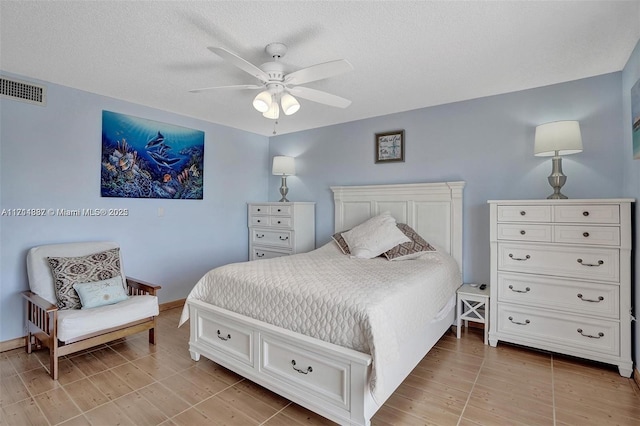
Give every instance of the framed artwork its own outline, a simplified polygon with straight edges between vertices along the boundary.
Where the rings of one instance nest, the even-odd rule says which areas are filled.
[[[375,163],[394,162],[404,162],[404,130],[395,131],[375,134],[375,146],[376,152]]]
[[[102,117],[101,197],[181,199],[203,199],[204,132],[164,123],[103,110]]]
[[[640,159],[640,78],[634,85],[631,89],[631,101],[632,123],[632,139],[633,159]]]

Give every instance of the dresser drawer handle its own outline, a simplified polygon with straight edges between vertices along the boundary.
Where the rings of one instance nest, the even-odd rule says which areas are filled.
[[[590,236],[589,232],[584,232],[583,235],[583,237],[588,238]]]
[[[261,258],[262,256],[263,258],[265,254],[263,253],[256,252],[256,257]]]
[[[604,262],[603,260],[598,260],[598,262],[597,264],[587,263],[583,263],[583,260],[579,258],[578,260],[577,258],[577,262],[584,266],[593,267],[598,267],[605,263]]]
[[[514,257],[514,255],[510,253],[509,256],[511,258],[514,260],[519,261],[525,261],[529,259],[530,259],[530,255],[526,255],[525,258],[520,258]]]
[[[258,218],[257,223],[261,223],[261,220],[259,219]]]
[[[230,340],[231,338],[230,334],[226,334],[228,335],[225,337],[222,335],[220,330],[217,330],[217,337],[222,340],[225,341]]]
[[[279,208],[276,210],[279,212],[281,212],[281,209]]]
[[[262,210],[259,208],[257,208],[257,211],[259,212]]]
[[[264,238],[265,235],[263,234],[256,234],[256,238]]]
[[[577,297],[583,301],[587,302],[591,302],[598,303],[604,300],[604,298],[603,296],[599,296],[597,300],[593,299],[588,299],[584,298],[582,294],[577,294]]]
[[[523,216],[527,215],[526,214],[526,211],[520,211],[520,215]]]
[[[583,216],[588,217],[589,215],[589,211],[583,211]]]
[[[597,336],[594,335],[584,334],[582,329],[578,327],[577,332],[580,334],[585,337],[596,339],[602,338],[604,335],[604,333],[600,332],[599,332]]]
[[[520,233],[521,235],[525,235],[526,233],[526,231],[525,230],[521,230]]]
[[[308,366],[306,370],[304,370],[296,368],[296,361],[294,360],[291,361],[292,367],[293,369],[299,373],[307,375],[305,374],[307,374],[314,371],[313,370],[311,366]]]
[[[508,319],[513,323],[519,325],[526,325],[530,324],[530,320],[526,319],[524,323],[522,322],[515,321],[514,322],[513,317],[509,316]]]
[[[514,289],[512,285],[508,285],[510,286],[508,288],[514,292],[519,293],[528,293],[530,290],[530,288],[528,287],[525,288],[525,290],[520,290]]]
[[[290,238],[287,236],[283,238],[282,236],[281,236],[279,236],[279,239],[282,241],[286,241]]]
[[[281,224],[281,221],[279,220],[278,219],[277,224]]]

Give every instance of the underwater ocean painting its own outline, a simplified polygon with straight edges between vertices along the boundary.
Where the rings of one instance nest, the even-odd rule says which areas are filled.
[[[634,85],[631,90],[631,101],[632,121],[633,159],[640,159],[640,78]]]
[[[108,111],[102,111],[102,120],[101,196],[106,197],[188,199],[203,199],[203,178],[204,132]]]

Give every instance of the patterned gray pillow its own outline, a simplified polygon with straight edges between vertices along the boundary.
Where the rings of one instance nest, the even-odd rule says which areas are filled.
[[[423,252],[434,251],[437,250],[427,242],[414,230],[406,224],[398,223],[397,227],[412,241],[398,245],[384,253],[388,260],[406,260],[413,259],[420,256]]]
[[[343,254],[349,255],[350,251],[348,245],[342,236],[342,232],[338,232],[332,236],[332,238],[336,243],[339,247]]]
[[[76,283],[85,283],[103,280],[115,277],[121,275],[119,247],[105,251],[85,256],[75,257],[46,257],[52,271],[56,293],[57,301],[57,306],[61,309],[81,309],[81,304],[80,299],[72,285]]]

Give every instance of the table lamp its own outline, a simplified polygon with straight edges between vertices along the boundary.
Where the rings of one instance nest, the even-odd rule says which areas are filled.
[[[291,175],[295,175],[295,163],[293,157],[285,156],[273,156],[272,175],[278,175],[282,177],[280,191],[282,198],[278,201],[282,202],[286,202],[290,201],[286,198],[288,192],[288,188],[286,184],[286,178]]]

